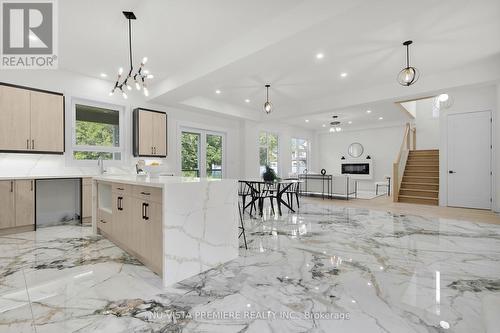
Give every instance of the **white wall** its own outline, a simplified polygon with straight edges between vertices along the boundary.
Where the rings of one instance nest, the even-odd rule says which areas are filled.
[[[126,152],[124,157],[126,165],[131,167],[138,160],[132,157],[132,142],[131,138],[132,130],[132,110],[137,107],[143,107],[168,112],[168,155],[166,159],[161,159],[166,171],[176,173],[180,171],[177,141],[178,129],[181,123],[186,122],[194,126],[226,132],[226,140],[227,154],[233,158],[227,159],[226,176],[230,178],[237,178],[241,174],[239,150],[239,137],[238,129],[241,121],[233,118],[218,117],[211,114],[205,114],[147,103],[146,104],[140,94],[131,93],[129,99],[125,100],[118,94],[114,96],[108,96],[112,83],[105,81],[62,71],[6,71],[2,72],[1,81],[36,88],[56,91],[64,93],[66,101],[66,153],[71,142],[71,101],[73,97],[124,106],[126,115],[124,139]],[[20,166],[17,170],[29,171],[34,175],[47,173],[46,168],[52,168],[55,173],[77,173],[83,170],[90,173],[95,172],[95,168],[76,167],[69,163],[70,159],[62,156],[21,154],[0,154],[0,174],[12,172],[17,175],[17,171],[6,166]],[[46,164],[42,169],[41,164]]]
[[[44,71],[26,70],[24,71],[2,71],[0,81],[35,88],[55,91],[64,93],[66,101],[66,156],[29,154],[16,154],[6,153],[0,154],[0,176],[19,176],[54,175],[59,174],[70,175],[93,174],[97,173],[97,167],[86,167],[76,166],[72,163],[68,153],[71,142],[71,98],[78,98],[123,106],[126,114],[124,140],[126,153],[124,157],[124,170],[132,171],[137,159],[132,156],[132,110],[137,107],[142,107],[166,112],[168,116],[168,157],[161,160],[166,171],[176,174],[180,174],[179,138],[181,127],[192,127],[222,132],[226,133],[226,169],[225,174],[226,178],[259,177],[258,144],[258,130],[268,130],[278,133],[280,138],[280,174],[287,175],[291,166],[290,137],[302,137],[313,141],[313,133],[286,125],[247,121],[210,112],[200,112],[147,103],[140,93],[132,92],[126,101],[120,95],[108,96],[112,83],[110,82],[64,71]]]
[[[454,89],[447,92],[454,101],[450,108],[441,110],[440,115],[440,185],[439,202],[441,206],[447,206],[447,198],[448,194],[447,187],[448,170],[447,159],[447,140],[448,130],[447,125],[448,119],[448,115],[453,114],[491,110],[494,120],[492,128],[492,134],[497,137],[492,140],[498,144],[493,144],[492,169],[497,180],[499,172],[498,168],[499,166],[495,159],[497,155],[499,145],[497,132],[500,127],[498,119],[498,110],[497,106],[498,96],[498,87],[494,85],[482,86]],[[498,203],[498,199],[500,195],[500,189],[498,185],[492,182],[492,190],[493,202],[496,203],[492,208],[498,211],[499,207]]]
[[[244,136],[242,148],[245,158],[245,163],[244,172],[246,177],[253,178],[260,178],[259,169],[260,164],[259,159],[259,150],[258,141],[260,132],[265,131],[278,134],[279,155],[278,166],[278,175],[286,178],[291,171],[291,139],[294,138],[308,139],[310,147],[308,162],[308,169],[311,170],[314,166],[315,161],[313,157],[314,149],[316,142],[314,133],[311,131],[278,123],[267,123],[245,120],[243,127]]]
[[[439,149],[439,115],[435,116],[433,114],[433,110],[434,98],[426,98],[428,99],[417,100],[415,104],[416,106],[416,114],[415,123],[417,134],[416,147],[418,150],[435,149]]]
[[[495,159],[495,167],[493,172],[494,190],[495,188],[494,197],[494,211],[500,212],[500,132],[499,134],[500,128],[500,84],[497,84],[496,89],[497,100],[496,101],[496,111],[493,115],[494,122],[493,141],[493,152]]]
[[[341,156],[349,157],[347,150],[351,143],[358,142],[362,144],[364,148],[364,152],[359,160],[364,160],[368,154],[372,158],[373,172],[373,181],[359,181],[359,189],[366,190],[374,190],[374,181],[383,181],[385,176],[390,176],[392,173],[392,165],[399,151],[404,133],[404,125],[398,125],[398,126],[347,131],[336,133],[323,133],[319,135],[318,146],[319,146],[318,169],[325,168],[328,174],[341,174]]]

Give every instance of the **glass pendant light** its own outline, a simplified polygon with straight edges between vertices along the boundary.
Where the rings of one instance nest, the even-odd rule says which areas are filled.
[[[270,114],[272,111],[273,106],[272,105],[269,101],[269,91],[270,85],[268,84],[265,85],[266,89],[266,102],[264,104],[264,111],[268,114]]]
[[[340,127],[341,123],[340,121],[336,120],[338,117],[339,116],[335,115],[331,117],[335,120],[331,122],[330,123],[330,127],[329,132],[333,133],[342,131],[342,128]]]
[[[409,86],[413,84],[418,80],[420,75],[419,71],[415,67],[411,67],[410,65],[409,52],[409,47],[413,42],[409,40],[403,43],[403,44],[406,48],[406,67],[402,69],[399,73],[397,77],[397,81],[402,85],[405,86]]]

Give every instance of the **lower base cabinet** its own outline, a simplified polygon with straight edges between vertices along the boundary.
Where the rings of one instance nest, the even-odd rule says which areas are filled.
[[[149,191],[143,187],[134,188],[137,186],[112,184],[112,216],[107,218],[111,220],[111,223],[104,223],[100,222],[102,214],[106,219],[106,213],[103,214],[103,210],[98,209],[99,215],[97,222],[98,227],[102,233],[121,248],[135,257],[153,271],[162,276],[163,256],[162,210],[161,199],[161,192],[156,189]]]
[[[14,181],[7,180],[9,181],[0,181],[0,229],[15,227],[15,206],[14,185]]]
[[[9,180],[5,181],[0,181],[0,229],[24,227],[34,227],[34,180]]]
[[[92,179],[90,178],[83,178],[82,181],[82,212],[81,210],[82,219],[83,223],[87,223],[91,221],[92,213]]]
[[[147,260],[147,264],[151,267],[153,271],[161,273],[162,265],[162,258],[163,254],[162,247],[162,209],[161,204],[155,202],[134,198],[132,199],[133,211],[133,227],[132,227],[134,238],[132,241],[133,250],[142,257]]]

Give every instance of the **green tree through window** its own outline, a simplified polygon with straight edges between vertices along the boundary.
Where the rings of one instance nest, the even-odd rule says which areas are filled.
[[[119,152],[120,140],[120,125],[119,127],[120,118],[119,111],[116,110],[106,109],[87,105],[75,104],[75,145],[73,155],[75,160],[95,160],[101,157],[108,160],[117,159],[121,159],[121,153]],[[97,147],[100,149],[110,147],[109,151],[98,151],[93,147]]]

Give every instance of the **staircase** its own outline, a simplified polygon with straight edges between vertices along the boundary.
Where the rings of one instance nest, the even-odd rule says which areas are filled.
[[[399,191],[398,202],[433,205],[438,205],[439,189],[439,150],[410,150]]]

